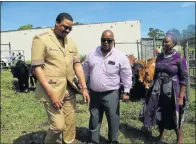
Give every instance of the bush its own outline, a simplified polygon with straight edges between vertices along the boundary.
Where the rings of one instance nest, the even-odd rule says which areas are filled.
[[[81,63],[85,61],[86,57],[86,55],[80,55],[80,59]]]
[[[25,64],[31,64],[31,61],[29,60],[25,62],[27,63]]]

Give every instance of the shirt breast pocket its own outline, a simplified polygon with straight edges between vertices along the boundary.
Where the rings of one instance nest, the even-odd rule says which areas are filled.
[[[63,53],[59,50],[61,49],[56,48],[52,48],[50,46],[47,50],[47,56],[51,58],[52,59],[56,59]]]
[[[106,72],[110,74],[117,74],[119,71],[119,67],[116,63],[115,65],[110,64],[106,64]]]
[[[77,55],[77,51],[74,47],[70,46],[67,47],[68,53],[70,56],[74,56]]]
[[[76,55],[77,53],[77,52],[73,50],[69,50],[69,54],[72,55]]]

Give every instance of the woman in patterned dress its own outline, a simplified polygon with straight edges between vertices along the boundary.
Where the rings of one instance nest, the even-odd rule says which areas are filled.
[[[177,137],[177,142],[181,144],[183,141],[183,137],[182,128],[184,117],[184,109],[185,111],[187,97],[186,96],[186,88],[188,80],[187,66],[187,62],[185,58],[181,54],[175,50],[177,43],[177,39],[172,33],[167,33],[163,41],[163,52],[157,56],[154,80],[154,83],[150,91],[148,92],[146,100],[146,108],[144,116],[144,120],[143,122],[145,127],[151,127],[157,124],[159,129],[160,134],[157,138],[163,138],[164,134],[164,130],[175,130]]]

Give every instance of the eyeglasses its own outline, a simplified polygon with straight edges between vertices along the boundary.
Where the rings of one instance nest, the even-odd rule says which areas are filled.
[[[109,38],[101,38],[101,42],[103,42],[103,43],[107,41],[109,43],[113,42],[113,39]]]
[[[72,27],[61,25],[65,30],[67,30],[71,31],[72,29]]]
[[[71,31],[72,29],[72,27],[66,26],[64,26],[64,29],[67,30]]]

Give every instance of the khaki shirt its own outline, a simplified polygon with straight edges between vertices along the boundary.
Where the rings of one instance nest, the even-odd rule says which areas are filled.
[[[73,40],[70,38],[65,37],[64,41],[65,45],[63,48],[60,43],[54,34],[52,29],[47,32],[41,34],[34,37],[32,45],[32,50],[31,65],[34,66],[42,65],[43,71],[51,88],[59,98],[63,98],[68,94],[67,87],[67,81],[69,81],[72,85],[73,83],[73,79],[75,75],[75,73],[73,69],[73,64],[76,62],[80,62],[80,59],[78,53],[77,48]],[[50,101],[50,99],[45,90],[42,86],[40,82],[38,80],[36,87],[36,97],[43,101]],[[76,88],[75,86],[74,84],[74,88]]]

